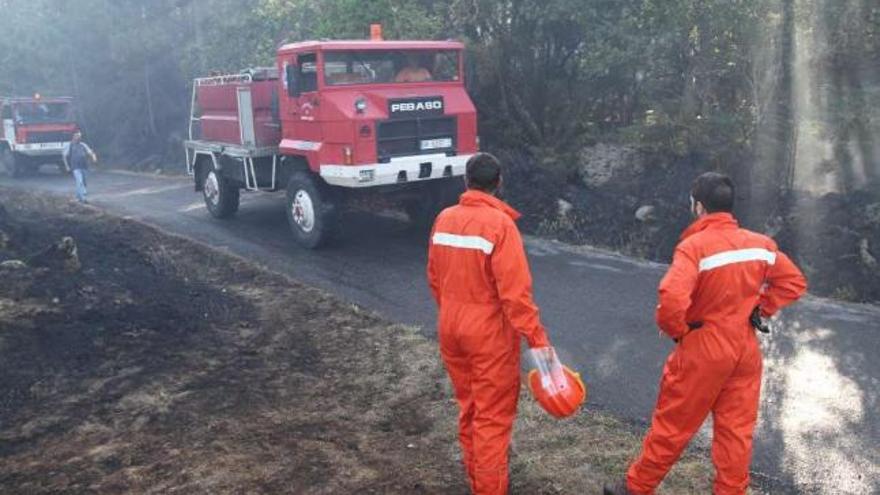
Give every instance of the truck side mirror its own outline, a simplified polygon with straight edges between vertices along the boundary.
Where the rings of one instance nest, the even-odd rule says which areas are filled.
[[[287,91],[289,97],[296,97],[300,96],[300,90],[298,84],[297,73],[297,69],[298,69],[296,65],[291,64],[286,66],[286,73]]]

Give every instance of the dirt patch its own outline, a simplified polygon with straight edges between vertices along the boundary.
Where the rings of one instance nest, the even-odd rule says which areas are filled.
[[[0,247],[0,262],[23,258],[69,235],[77,244],[80,271],[24,266],[0,268],[0,490],[9,493],[356,493],[445,494],[466,493],[455,435],[456,408],[435,345],[412,328],[391,324],[368,312],[241,260],[145,226],[64,201],[0,189],[0,203],[7,206],[0,225],[8,240]],[[620,475],[639,447],[641,431],[587,407],[576,419],[562,422],[550,420],[524,393],[512,451],[512,494],[596,493],[603,478]],[[665,493],[708,493],[711,473],[705,453],[687,455],[666,482]]]

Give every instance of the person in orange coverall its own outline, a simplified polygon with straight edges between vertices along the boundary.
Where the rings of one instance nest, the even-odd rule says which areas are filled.
[[[709,414],[713,415],[713,435],[711,455],[716,472],[713,492],[720,495],[745,494],[748,486],[752,439],[758,411],[762,369],[762,355],[753,326],[799,298],[806,291],[806,281],[801,272],[770,238],[739,227],[732,213],[735,189],[731,179],[721,174],[710,172],[697,177],[692,188],[691,210],[696,219],[682,234],[670,267],[660,284],[656,318],[659,328],[678,343],[664,366],[658,399],[641,454],[629,468],[625,481],[604,488],[605,495],[652,494]]]
[[[464,464],[472,492],[476,494],[506,494],[508,485],[508,451],[520,387],[520,334],[531,348],[550,346],[532,295],[531,278],[521,236],[514,222],[520,216],[515,210],[495,196],[501,182],[501,166],[495,156],[479,152],[466,163],[467,191],[461,195],[459,204],[446,209],[437,217],[431,233],[427,271],[430,288],[439,307],[438,325],[440,351],[459,405],[459,436]]]

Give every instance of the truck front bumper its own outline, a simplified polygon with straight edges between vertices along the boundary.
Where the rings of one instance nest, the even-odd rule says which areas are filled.
[[[424,181],[464,175],[467,161],[474,155],[463,155],[449,156],[442,154],[433,154],[393,158],[387,163],[375,163],[363,165],[320,165],[320,176],[329,184],[342,187],[359,188]]]
[[[13,148],[14,151],[23,155],[37,157],[41,157],[57,155],[61,155],[63,151],[65,143],[30,143],[28,144],[16,144]]]

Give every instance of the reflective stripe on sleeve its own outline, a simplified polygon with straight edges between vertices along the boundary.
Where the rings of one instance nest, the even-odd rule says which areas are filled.
[[[699,271],[701,272],[710,270],[731,264],[752,261],[763,261],[771,265],[775,264],[776,257],[776,253],[770,251],[762,248],[750,248],[745,249],[726,251],[709,256],[700,260],[699,265]]]
[[[473,249],[482,251],[487,255],[491,254],[494,248],[494,244],[483,237],[477,236],[467,236],[445,233],[435,233],[432,238],[432,244],[465,249]]]

